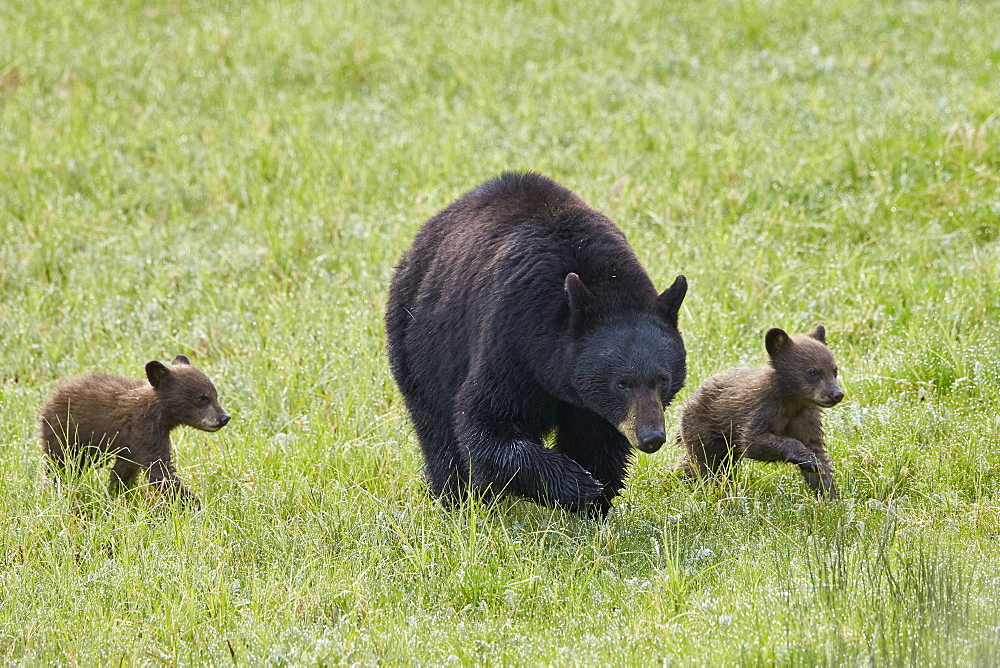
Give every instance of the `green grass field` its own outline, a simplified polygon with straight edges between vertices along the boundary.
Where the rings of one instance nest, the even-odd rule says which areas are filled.
[[[27,664],[342,664],[996,665],[1000,660],[1000,247],[1000,3],[926,0],[892,3],[731,1],[702,3],[584,2],[138,2],[6,0],[0,14],[0,661]],[[566,184],[621,225],[660,290],[682,272],[692,285],[680,317],[688,349],[689,382],[667,414],[668,431],[692,388],[720,369],[764,361],[763,332],[776,325],[797,333],[824,322],[848,396],[825,416],[843,500],[827,504],[813,499],[792,467],[748,463],[728,489],[693,488],[672,475],[676,449],[638,457],[627,489],[605,524],[515,501],[448,514],[425,493],[416,439],[387,366],[382,317],[391,269],[421,223],[463,192],[505,169],[534,169]],[[145,362],[183,353],[213,378],[234,421],[217,435],[181,428],[173,434],[180,475],[203,499],[197,515],[164,504],[150,492],[112,500],[103,469],[60,492],[47,479],[35,435],[38,407],[59,378],[95,369],[139,378]]]

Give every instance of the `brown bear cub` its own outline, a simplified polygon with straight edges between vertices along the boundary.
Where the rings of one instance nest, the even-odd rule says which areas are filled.
[[[105,455],[116,457],[110,476],[110,493],[116,494],[132,486],[139,471],[146,470],[150,482],[168,494],[196,508],[200,507],[197,497],[185,487],[177,476],[173,465],[169,432],[179,425],[186,425],[208,432],[219,431],[231,418],[219,405],[217,392],[211,381],[182,355],[177,355],[169,367],[157,361],[150,361],[145,368],[148,381],[100,373],[91,373],[66,379],[55,388],[43,406],[40,418],[40,437],[50,462],[49,473],[70,469],[81,471]]]
[[[832,478],[832,466],[825,447],[821,411],[840,402],[844,394],[837,382],[838,371],[833,355],[826,345],[825,328],[818,324],[809,334],[792,337],[777,327],[766,332],[765,343],[770,359],[769,364],[751,368],[734,369],[712,376],[698,388],[684,406],[676,442],[687,450],[687,457],[678,467],[690,476],[726,476],[732,464],[744,458],[767,462],[790,462],[798,466],[807,484],[815,491],[832,499],[838,497]]]

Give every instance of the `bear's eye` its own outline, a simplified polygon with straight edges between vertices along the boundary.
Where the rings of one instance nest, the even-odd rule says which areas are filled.
[[[616,388],[619,390],[623,391],[628,389],[629,385],[628,384],[625,380],[619,380],[616,384]]]
[[[208,405],[210,402],[210,398],[206,395],[202,395],[197,398],[197,403],[202,406]]]
[[[836,376],[837,378],[839,369],[836,366],[833,371],[833,374],[835,378]]]
[[[819,373],[816,369],[809,369],[807,372],[808,377],[813,379],[817,377],[818,377]]]
[[[668,384],[669,380],[665,375],[661,374],[656,377],[656,382],[658,386],[663,387]]]

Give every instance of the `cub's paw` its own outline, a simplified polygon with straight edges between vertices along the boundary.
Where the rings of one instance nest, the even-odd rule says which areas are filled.
[[[199,497],[185,487],[182,486],[176,489],[171,489],[167,490],[168,495],[177,503],[182,507],[187,510],[195,512],[200,512],[201,508],[201,503]]]

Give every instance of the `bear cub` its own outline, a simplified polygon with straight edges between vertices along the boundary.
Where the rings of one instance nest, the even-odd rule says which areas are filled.
[[[677,467],[689,476],[725,477],[734,463],[744,458],[767,462],[789,462],[798,466],[807,484],[819,495],[823,494],[832,499],[838,497],[824,441],[821,408],[833,407],[843,399],[844,393],[837,383],[838,368],[827,345],[825,328],[818,324],[809,334],[792,337],[777,327],[768,331],[764,339],[770,363],[753,368],[733,369],[711,377],[698,388],[684,406],[676,443],[686,449],[687,457]]]
[[[69,378],[57,385],[42,407],[40,419],[40,438],[50,463],[48,469],[50,473],[63,471],[69,466],[71,470],[82,471],[104,456],[116,457],[110,476],[110,492],[116,494],[131,487],[140,470],[146,471],[149,481],[167,494],[197,508],[201,507],[198,499],[177,477],[173,463],[169,434],[177,426],[186,425],[208,432],[219,431],[231,418],[219,404],[217,392],[212,382],[183,355],[177,355],[169,367],[157,361],[150,361],[145,368],[147,380],[130,379],[103,373],[91,373]]]

